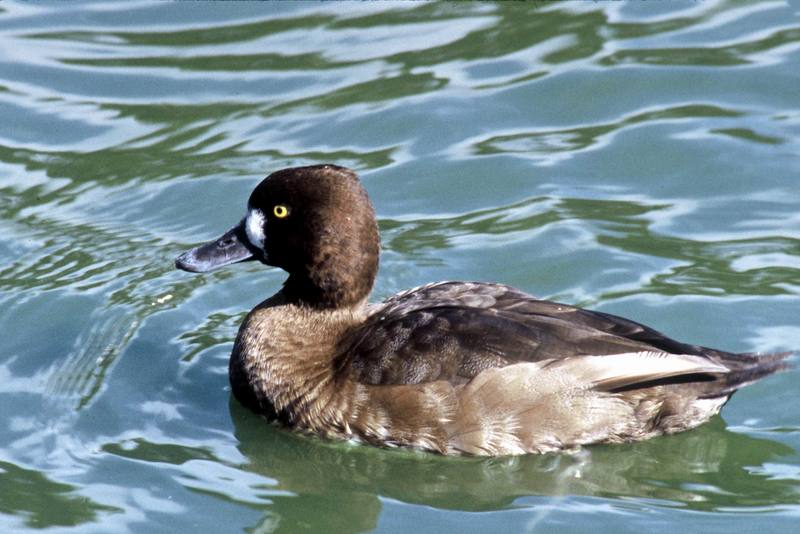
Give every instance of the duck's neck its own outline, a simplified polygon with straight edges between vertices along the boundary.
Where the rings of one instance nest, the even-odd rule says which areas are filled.
[[[337,266],[313,264],[308,266],[301,271],[295,271],[288,277],[281,292],[288,301],[313,308],[326,310],[345,309],[350,309],[367,299],[371,291],[377,272],[377,261],[364,262],[342,261]]]
[[[233,391],[239,401],[270,417],[292,426],[298,424],[297,418],[304,414],[316,412],[311,407],[326,407],[331,403],[337,392],[334,369],[334,359],[340,350],[339,342],[349,330],[364,320],[366,313],[366,300],[351,307],[328,309],[314,308],[294,300],[283,290],[250,312],[240,328],[230,360],[230,378]]]

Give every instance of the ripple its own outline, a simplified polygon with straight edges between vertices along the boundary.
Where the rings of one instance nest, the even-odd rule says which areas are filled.
[[[686,104],[641,112],[629,115],[612,122],[564,129],[496,135],[470,143],[472,153],[479,156],[484,156],[507,153],[521,154],[534,159],[545,165],[553,165],[580,152],[592,149],[598,149],[609,143],[614,135],[629,128],[649,123],[657,124],[669,121],[681,121],[701,119],[726,119],[744,116],[745,112],[707,104]]]
[[[153,443],[142,437],[120,443],[109,443],[102,446],[102,450],[111,454],[140,461],[170,464],[175,465],[181,465],[194,460],[219,461],[212,451],[208,448],[169,443]]]
[[[727,67],[739,65],[779,63],[782,59],[800,48],[800,27],[790,27],[764,35],[758,34],[750,36],[748,40],[717,47],[705,45],[701,47],[673,47],[661,49],[653,48],[630,50],[619,50],[599,60],[599,64],[607,66],[633,63],[649,65],[684,65],[718,67]]]
[[[383,219],[381,223],[386,249],[416,258],[426,264],[429,249],[440,250],[457,246],[461,236],[467,236],[470,246],[486,250],[494,246],[508,247],[514,240],[515,233],[527,240],[536,240],[539,231],[549,227],[579,224],[593,226],[590,239],[594,246],[610,249],[632,256],[665,258],[672,260],[665,271],[650,274],[646,279],[637,281],[634,288],[609,288],[602,294],[605,299],[621,298],[633,294],[689,295],[797,295],[800,287],[800,240],[773,235],[750,238],[740,236],[712,241],[684,238],[654,230],[653,225],[665,225],[664,216],[660,212],[674,211],[672,217],[686,214],[681,210],[672,210],[671,204],[654,204],[650,202],[538,197],[514,204],[451,217],[427,218],[414,217],[412,221]],[[487,236],[498,236],[495,243]]]
[[[237,331],[245,316],[245,312],[233,315],[221,313],[210,313],[205,320],[194,328],[186,331],[180,335],[179,340],[188,345],[189,349],[182,357],[182,361],[191,362],[202,352],[214,346],[233,342]]]
[[[82,409],[94,399],[104,387],[106,376],[117,357],[127,346],[139,327],[139,321],[131,310],[118,306],[108,310],[104,309],[94,314],[89,329],[78,338],[72,350],[50,371],[48,389],[52,395],[75,398],[77,409]]]
[[[778,137],[764,135],[747,128],[725,128],[721,129],[711,129],[711,133],[726,135],[738,139],[760,143],[776,145],[785,142],[784,140]]]

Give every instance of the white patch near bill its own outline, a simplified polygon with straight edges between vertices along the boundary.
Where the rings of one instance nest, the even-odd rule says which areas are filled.
[[[262,210],[254,209],[249,211],[245,223],[245,228],[247,236],[251,244],[264,251],[265,236],[264,229],[264,223],[265,219]]]

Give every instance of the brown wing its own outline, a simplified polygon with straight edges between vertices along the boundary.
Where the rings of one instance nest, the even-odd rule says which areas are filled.
[[[592,355],[605,355],[649,351],[706,356],[716,362],[729,359],[731,354],[675,341],[648,327],[620,317],[537,299],[511,287],[495,284],[456,282],[442,282],[401,293],[385,301],[349,339],[338,363],[341,371],[350,374],[364,384],[411,384],[439,380],[462,383],[472,379],[482,370],[517,363]]]

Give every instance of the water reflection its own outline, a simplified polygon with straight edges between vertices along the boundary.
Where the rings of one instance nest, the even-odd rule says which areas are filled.
[[[291,493],[272,497],[264,522],[272,532],[290,532],[302,524],[315,531],[338,532],[364,532],[375,528],[382,509],[381,498],[445,509],[472,511],[504,510],[518,506],[517,499],[523,496],[597,496],[622,504],[628,499],[658,499],[663,506],[680,505],[698,511],[769,506],[797,502],[796,480],[771,477],[759,471],[759,467],[797,453],[790,447],[779,442],[727,431],[720,416],[698,430],[630,445],[590,447],[574,455],[553,455],[487,459],[449,458],[407,451],[384,450],[363,446],[325,442],[274,428],[232,401],[230,409],[241,453],[250,460],[245,469],[276,480],[275,489]]]
[[[77,487],[67,484],[53,481],[39,471],[26,469],[8,462],[0,461],[0,514],[9,514],[20,518],[27,527],[41,529],[62,526],[75,526],[95,521],[101,512],[123,512],[118,508],[99,504],[76,492]]]

